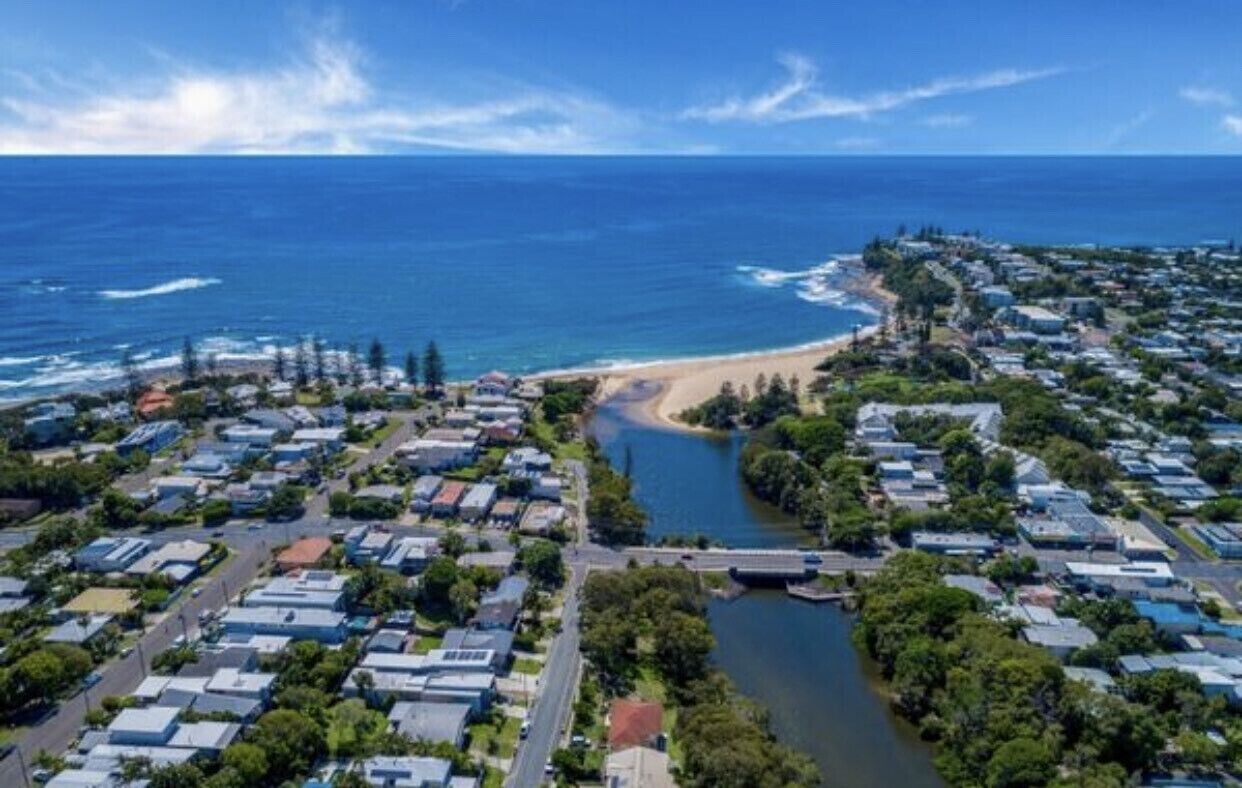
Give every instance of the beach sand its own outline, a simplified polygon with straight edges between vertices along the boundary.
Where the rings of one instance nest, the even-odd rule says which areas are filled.
[[[654,425],[689,430],[697,429],[677,419],[677,415],[719,393],[722,383],[731,382],[736,389],[744,385],[753,390],[755,380],[761,373],[769,379],[778,372],[787,381],[796,376],[804,389],[818,374],[814,368],[828,356],[848,347],[853,340],[849,335],[795,348],[750,354],[668,361],[607,370],[603,372],[555,376],[560,377],[595,376],[602,382],[597,397],[603,401],[638,388],[655,393],[640,398],[630,413]],[[862,276],[850,290],[874,303],[891,305],[897,298],[881,287],[877,276]],[[876,333],[879,327],[875,324],[859,331],[859,339]]]

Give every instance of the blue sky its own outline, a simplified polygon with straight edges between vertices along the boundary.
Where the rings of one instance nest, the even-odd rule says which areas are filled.
[[[628,0],[618,3],[540,0],[396,0],[337,4],[219,1],[193,3],[11,0],[0,6],[0,153],[333,153],[438,152],[547,153],[1242,153],[1242,57],[1238,57],[1242,4],[1225,0],[1043,2],[824,2],[773,0]]]

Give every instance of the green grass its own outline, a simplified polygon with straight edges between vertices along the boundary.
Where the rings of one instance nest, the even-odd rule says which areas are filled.
[[[663,704],[663,714],[662,727],[665,732],[672,732],[676,727],[678,712],[675,704],[669,702],[667,689],[658,673],[650,665],[644,664],[639,667],[639,674],[635,683],[635,695],[646,701],[655,701]],[[670,736],[668,753],[674,763],[682,763],[682,753],[679,742]]]
[[[541,416],[536,418],[532,418],[528,425],[528,431],[531,435],[548,444],[553,446],[553,457],[559,460],[572,459],[582,461],[586,461],[586,450],[585,443],[580,440],[565,442],[557,440],[553,426],[544,421]]]
[[[529,675],[538,675],[541,671],[543,666],[539,661],[529,658],[517,658],[513,664],[512,671]]]
[[[321,405],[322,403],[317,393],[305,390],[298,390],[295,396],[296,403],[303,406],[312,407]]]
[[[486,766],[482,782],[482,788],[503,788],[505,776],[500,770],[490,766]]]
[[[22,736],[29,730],[29,726],[11,726],[5,725],[0,727],[0,745],[11,741],[15,741]]]
[[[706,588],[717,590],[722,590],[728,588],[731,582],[727,572],[703,572],[698,575]]]
[[[511,758],[515,753],[521,726],[521,720],[507,715],[499,715],[499,726],[488,721],[469,726],[472,752],[482,755],[493,755],[503,758]],[[488,748],[494,740],[494,751]]]
[[[402,423],[401,421],[390,417],[383,426],[375,430],[374,432],[358,445],[370,449],[378,448],[384,441],[398,430]]]
[[[414,654],[425,654],[432,650],[436,649],[440,647],[443,639],[437,636],[432,636],[418,635],[414,650]]]
[[[1218,558],[1207,545],[1196,536],[1189,529],[1178,527],[1172,529],[1181,541],[1202,558],[1209,561],[1214,561]]]

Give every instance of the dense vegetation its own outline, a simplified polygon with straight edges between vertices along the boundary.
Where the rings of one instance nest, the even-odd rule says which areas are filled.
[[[600,448],[594,441],[588,439],[588,477],[590,493],[586,511],[590,527],[598,540],[606,544],[636,545],[644,543],[647,515],[632,497],[632,486],[630,478],[614,470]]]
[[[676,728],[671,732],[684,754],[678,783],[696,788],[719,786],[768,788],[817,785],[820,775],[808,758],[778,743],[768,731],[762,710],[738,695],[726,677],[710,664],[709,655],[715,643],[708,624],[697,576],[682,568],[652,567],[589,574],[582,592],[582,650],[599,685],[610,698],[628,696],[644,671],[656,673],[667,692],[666,702],[678,706]]]
[[[863,586],[855,639],[878,663],[893,692],[895,708],[917,725],[924,737],[937,743],[937,767],[950,784],[964,786],[1122,786],[1140,772],[1176,766],[1194,771],[1215,766],[1233,767],[1242,752],[1242,722],[1222,701],[1205,699],[1195,677],[1173,672],[1158,672],[1121,681],[1123,696],[1104,694],[1067,680],[1059,664],[1047,651],[1014,638],[1014,628],[985,614],[977,597],[941,583],[942,560],[912,552],[899,554]],[[1151,630],[1138,622],[1127,602],[1077,604],[1070,610],[1101,635],[1102,645],[1079,655],[1077,662],[1107,666],[1118,651],[1153,647]],[[1205,735],[1212,730],[1223,732],[1227,745],[1216,745]]]

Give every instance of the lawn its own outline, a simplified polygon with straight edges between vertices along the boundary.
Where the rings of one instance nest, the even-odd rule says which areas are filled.
[[[492,755],[503,758],[511,758],[515,753],[522,723],[518,718],[505,715],[498,715],[499,725],[484,721],[470,726],[471,750],[482,755]]]
[[[586,461],[586,452],[585,443],[580,440],[568,442],[557,441],[554,428],[540,417],[532,418],[528,425],[528,432],[541,441],[553,446],[553,454],[555,458],[561,460],[572,459],[582,461]]]
[[[1197,554],[1204,559],[1210,561],[1214,561],[1218,558],[1207,545],[1202,541],[1188,528],[1175,527],[1171,529],[1175,532],[1178,538]]]
[[[378,448],[384,441],[398,430],[402,423],[400,420],[390,417],[383,426],[376,430],[358,445],[371,449]]]
[[[517,658],[513,664],[512,671],[529,675],[538,675],[541,671],[543,666],[539,661],[529,658]]]
[[[414,654],[426,654],[430,651],[435,649],[440,648],[443,639],[441,637],[428,635],[418,635],[414,650]]]

